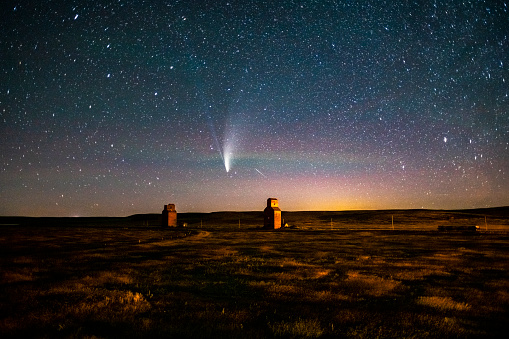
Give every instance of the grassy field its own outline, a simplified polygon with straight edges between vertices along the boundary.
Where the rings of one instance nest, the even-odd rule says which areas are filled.
[[[179,215],[179,221],[187,221],[189,228],[163,229],[156,227],[157,215],[107,219],[24,219],[0,218],[0,299],[0,337],[95,338],[128,337],[198,337],[279,338],[324,337],[370,338],[409,337],[418,338],[441,337],[457,338],[506,337],[509,327],[509,221],[503,212],[408,211],[306,212],[283,213],[287,222],[299,228],[274,231],[260,230],[259,212],[197,214]],[[488,231],[468,232],[437,232],[437,225],[484,225],[487,214]]]

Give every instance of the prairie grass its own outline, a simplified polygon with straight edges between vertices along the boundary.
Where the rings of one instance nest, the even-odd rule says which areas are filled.
[[[5,227],[1,229],[0,334],[1,338],[32,337],[86,338],[98,337],[259,338],[336,337],[369,338],[409,337],[416,338],[443,337],[502,337],[508,332],[509,304],[509,235],[504,233],[446,234],[436,232],[359,230],[355,231],[327,231],[289,230],[270,232],[253,229],[240,230],[236,229],[161,229],[88,227],[30,228]]]
[[[342,286],[352,294],[359,295],[365,295],[374,297],[378,297],[390,294],[394,290],[402,286],[400,281],[392,279],[386,279],[373,275],[362,274],[355,271],[347,272],[347,279],[339,283],[338,286]]]
[[[274,323],[269,323],[269,326],[273,333],[275,337],[307,338],[317,338],[323,335],[324,332],[319,321],[315,319],[298,319],[293,321],[281,321]]]
[[[466,303],[457,302],[448,297],[430,296],[422,296],[418,298],[417,303],[423,305],[428,306],[444,311],[466,311],[470,310],[471,306]]]
[[[22,268],[20,269],[19,269],[7,271],[2,272],[1,278],[1,282],[4,283],[8,283],[25,282],[34,280],[34,274],[35,272],[28,268]]]

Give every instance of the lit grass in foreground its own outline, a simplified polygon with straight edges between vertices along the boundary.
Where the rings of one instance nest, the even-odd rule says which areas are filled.
[[[1,229],[0,337],[67,337],[72,338],[109,337],[233,337],[244,338],[349,337],[354,338],[415,337],[501,337],[507,334],[509,314],[509,237],[506,233],[442,234],[437,232],[347,231],[302,231],[214,230],[73,228],[25,228],[5,227]]]

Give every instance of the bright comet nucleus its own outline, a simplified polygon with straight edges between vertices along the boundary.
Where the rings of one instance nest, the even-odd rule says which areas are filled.
[[[230,159],[229,155],[225,154],[224,159],[224,163],[227,174],[228,173],[230,169]]]
[[[227,173],[229,172],[231,167],[232,151],[233,148],[229,141],[227,140],[225,143],[223,150],[224,152],[223,158],[225,167]]]
[[[234,152],[236,156],[237,155],[239,144],[239,138],[238,140],[239,132],[239,125],[235,123],[236,119],[231,114],[225,126],[223,137],[223,149],[222,147],[224,164],[227,174],[231,169],[234,162]]]

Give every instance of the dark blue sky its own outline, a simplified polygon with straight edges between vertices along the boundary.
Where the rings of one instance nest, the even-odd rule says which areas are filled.
[[[0,77],[0,215],[126,215],[161,211],[164,204],[175,203],[178,211],[263,210],[267,197],[279,198],[282,210],[332,210],[398,208],[466,208],[509,205],[509,2],[503,1],[53,1],[8,1],[2,4]]]

